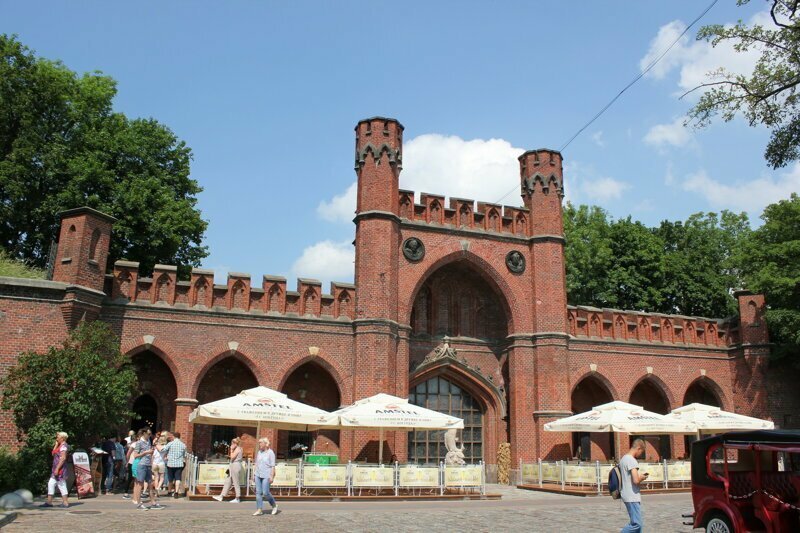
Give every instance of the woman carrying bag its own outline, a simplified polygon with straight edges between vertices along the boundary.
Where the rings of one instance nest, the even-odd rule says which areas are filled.
[[[242,467],[242,461],[243,451],[241,447],[239,438],[234,438],[231,442],[229,457],[230,460],[227,479],[226,477],[221,494],[212,498],[221,502],[227,496],[232,483],[234,488],[235,498],[229,503],[240,503],[241,490],[240,485],[240,478]]]

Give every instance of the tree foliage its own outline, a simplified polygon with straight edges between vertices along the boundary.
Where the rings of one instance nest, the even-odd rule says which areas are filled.
[[[692,215],[684,222],[663,221],[658,228],[649,228],[629,218],[613,221],[601,207],[577,206],[568,203],[564,211],[568,302],[572,304],[713,317],[730,316],[736,312],[736,304],[729,291],[742,285],[734,258],[735,250],[749,230],[747,215],[724,211],[718,215],[714,213],[699,213]]]
[[[196,195],[202,190],[190,176],[191,150],[170,129],[153,119],[131,119],[113,110],[112,101],[116,94],[116,81],[98,72],[78,75],[59,62],[37,57],[14,37],[0,35],[0,245],[14,257],[39,267],[46,265],[48,250],[58,228],[57,212],[67,209],[87,205],[117,217],[111,246],[110,261],[126,257],[138,259],[144,272],[157,263],[197,266],[208,251],[200,243],[207,225],[196,206]]]
[[[701,28],[697,37],[705,40],[716,46],[722,43],[731,43],[737,52],[757,51],[760,55],[752,73],[746,75],[734,73],[721,68],[709,74],[709,81],[696,88],[706,90],[697,103],[689,112],[689,121],[701,127],[707,125],[718,114],[726,121],[730,121],[738,114],[742,114],[751,126],[764,125],[772,131],[765,153],[766,161],[774,168],[783,167],[792,161],[800,159],[800,95],[798,89],[800,80],[800,0],[773,0],[770,12],[773,24],[770,28],[756,24],[749,26],[740,21],[734,26],[711,25]],[[741,6],[750,0],[738,0]]]
[[[10,369],[3,383],[2,407],[11,411],[19,432],[24,438],[24,446],[20,453],[21,462],[32,471],[29,486],[34,487],[47,477],[49,453],[56,431],[66,431],[70,436],[69,443],[74,446],[88,446],[100,436],[114,432],[121,422],[130,419],[129,403],[137,384],[135,371],[127,358],[120,353],[118,340],[107,324],[97,321],[78,325],[60,347],[51,347],[46,353],[26,352],[20,355],[16,365]]]
[[[766,317],[770,332],[771,341],[776,345],[772,352],[778,358],[793,356],[792,361],[800,367],[800,196],[792,194],[790,198],[767,206],[761,218],[765,223],[751,233],[743,242],[737,261],[741,268],[747,289],[764,293],[768,307]]]

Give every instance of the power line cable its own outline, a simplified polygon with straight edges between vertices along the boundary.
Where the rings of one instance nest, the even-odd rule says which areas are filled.
[[[710,11],[719,0],[713,0],[678,36],[666,49],[653,60],[636,76],[623,88],[598,112],[560,147],[558,151],[562,152],[584,131],[610,108],[625,92],[642,78],[646,74],[677,44],[686,33]],[[515,186],[494,203],[498,204],[514,191],[518,188]]]

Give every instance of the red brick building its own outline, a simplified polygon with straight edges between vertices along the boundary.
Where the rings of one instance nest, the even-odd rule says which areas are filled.
[[[800,400],[788,377],[771,375],[763,296],[738,292],[740,316],[725,320],[568,306],[565,288],[562,155],[549,149],[531,150],[519,157],[522,208],[422,193],[417,204],[413,192],[399,189],[403,127],[395,120],[375,117],[356,125],[357,210],[355,217],[355,284],[333,283],[326,293],[318,280],[299,279],[295,289],[284,278],[267,276],[257,282],[247,274],[229,273],[226,285],[215,285],[212,271],[194,269],[188,282],[178,280],[175,266],[156,265],[151,277],[142,276],[135,262],[117,261],[107,275],[107,257],[114,219],[85,207],[63,213],[52,282],[0,278],[0,333],[3,367],[9,367],[22,350],[42,350],[61,341],[80,319],[110,322],[139,373],[141,394],[132,404],[138,418],[131,423],[180,430],[195,451],[204,455],[215,440],[231,438],[233,429],[189,426],[188,415],[195,406],[259,384],[286,392],[291,397],[329,410],[381,391],[465,418],[463,437],[468,458],[494,463],[499,443],[511,441],[513,460],[574,457],[578,446],[594,460],[612,455],[610,437],[543,432],[544,423],[618,398],[664,414],[685,403],[701,401],[746,414],[769,417],[782,426],[793,426]],[[327,430],[317,437],[317,449],[337,452],[343,458],[377,458],[377,433]],[[387,433],[386,453],[424,462],[444,455],[439,438],[423,433]],[[677,457],[685,454],[683,437],[650,438],[653,453]],[[310,435],[271,431],[280,457],[296,442],[310,442]],[[0,440],[6,444],[16,440],[8,413],[4,413]]]

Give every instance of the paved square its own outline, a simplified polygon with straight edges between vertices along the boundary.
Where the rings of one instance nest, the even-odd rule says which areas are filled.
[[[21,511],[15,522],[4,528],[9,532],[55,531],[131,531],[219,531],[245,528],[249,530],[268,529],[276,531],[353,531],[364,532],[409,531],[450,532],[459,531],[616,532],[627,521],[624,505],[607,497],[588,498],[539,493],[506,488],[491,487],[491,492],[502,492],[504,498],[499,501],[413,502],[291,502],[279,505],[281,512],[275,516],[251,517],[256,505],[252,502],[237,504],[164,499],[165,510],[137,511],[131,503],[116,495],[81,501],[68,510],[54,509],[33,509]],[[643,509],[647,530],[663,532],[692,532],[692,527],[682,525],[681,514],[691,510],[690,494],[644,495]]]

